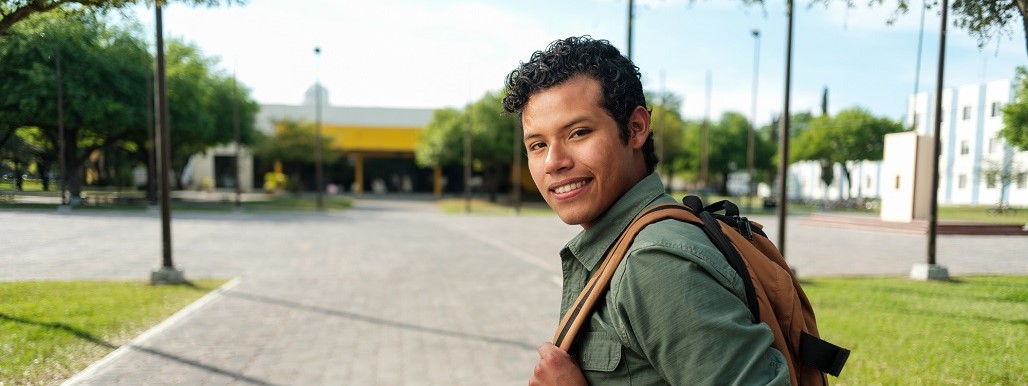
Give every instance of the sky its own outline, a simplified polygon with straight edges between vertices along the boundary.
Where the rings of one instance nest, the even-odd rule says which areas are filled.
[[[326,87],[331,105],[424,108],[461,107],[490,91],[501,91],[505,75],[555,39],[584,35],[608,40],[627,55],[627,0],[526,0],[522,1],[418,0],[307,0],[303,1],[249,0],[248,4],[208,8],[171,4],[163,9],[165,39],[178,38],[198,45],[205,55],[220,58],[219,68],[249,87],[252,97],[262,104],[301,104],[305,91],[318,80]],[[633,23],[632,58],[642,72],[644,89],[674,93],[684,99],[682,114],[688,119],[716,118],[729,110],[753,117],[753,83],[757,83],[756,123],[765,124],[784,109],[787,20],[785,0],[766,0],[764,6],[746,6],[737,0],[636,0]],[[934,92],[937,74],[940,16],[934,9],[925,14],[919,72],[917,67],[921,9],[916,6],[887,25],[895,10],[889,6],[848,8],[840,2],[828,7],[798,0],[794,20],[791,111],[820,112],[822,89],[829,89],[829,113],[859,105],[882,117],[904,119],[908,97],[916,90]],[[948,28],[943,86],[952,87],[1014,77],[1015,66],[1028,65],[1023,28],[1016,22],[1009,36],[995,38],[982,48],[963,29]],[[154,31],[154,8],[138,5],[127,13],[138,18],[151,42]],[[711,97],[707,98],[708,73]]]

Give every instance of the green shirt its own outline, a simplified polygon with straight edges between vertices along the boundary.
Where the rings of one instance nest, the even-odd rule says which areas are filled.
[[[674,220],[665,220],[646,227],[635,240],[613,277],[604,302],[598,303],[589,321],[582,328],[571,351],[591,385],[790,385],[788,368],[781,353],[772,347],[773,337],[768,325],[753,323],[746,304],[742,281],[698,226]],[[664,192],[664,187],[657,174],[651,174],[628,191],[589,228],[572,239],[561,252],[563,279],[561,315],[565,314],[620,233],[637,214],[652,204],[676,201]]]

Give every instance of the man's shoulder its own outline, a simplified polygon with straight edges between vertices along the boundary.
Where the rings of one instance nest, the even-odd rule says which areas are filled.
[[[640,232],[628,250],[626,258],[630,267],[633,259],[644,259],[676,257],[669,262],[679,261],[683,264],[694,264],[701,267],[725,287],[734,289],[741,288],[741,280],[738,275],[728,263],[724,256],[714,245],[699,226],[689,223],[672,219],[667,219],[649,225]]]

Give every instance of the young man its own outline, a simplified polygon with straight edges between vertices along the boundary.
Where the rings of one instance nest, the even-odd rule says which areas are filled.
[[[542,344],[530,385],[763,385],[789,385],[788,368],[781,353],[771,347],[773,336],[767,325],[752,323],[741,280],[697,226],[667,219],[643,229],[614,275],[604,301],[597,305],[587,324],[582,328],[569,355],[550,343]],[[563,276],[561,316],[566,312],[621,231],[640,212],[653,204],[676,201],[664,193],[664,186],[653,168],[656,163],[650,123],[638,69],[608,42],[584,36],[555,41],[514,70],[506,79],[508,94],[502,102],[506,111],[520,115],[531,176],[545,200],[565,223],[585,228],[560,251]]]

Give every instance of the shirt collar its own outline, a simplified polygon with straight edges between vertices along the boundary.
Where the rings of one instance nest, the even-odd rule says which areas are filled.
[[[636,215],[665,194],[664,186],[658,174],[654,172],[640,181],[618,199],[589,229],[585,229],[570,241],[561,251],[562,258],[574,257],[590,271],[594,271],[595,266],[605,254],[608,249]]]

